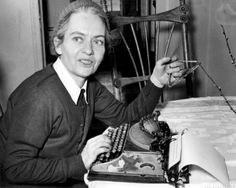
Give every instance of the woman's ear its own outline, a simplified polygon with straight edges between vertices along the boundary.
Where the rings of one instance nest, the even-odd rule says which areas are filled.
[[[53,41],[56,53],[59,55],[61,55],[62,54],[61,49],[61,42],[62,42],[58,37],[54,37]]]

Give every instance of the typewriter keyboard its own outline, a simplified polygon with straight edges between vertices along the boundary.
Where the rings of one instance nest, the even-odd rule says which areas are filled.
[[[118,127],[114,129],[108,129],[108,133],[107,135],[111,140],[111,148],[110,152],[100,154],[97,159],[97,162],[101,162],[102,163],[110,161],[118,157],[122,154],[125,145],[126,139],[126,138],[129,128],[129,124],[127,123],[125,124],[123,124]]]

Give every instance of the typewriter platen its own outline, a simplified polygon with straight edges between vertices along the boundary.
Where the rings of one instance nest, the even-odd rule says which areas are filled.
[[[131,125],[127,123],[122,125],[115,129],[108,130],[107,136],[112,140],[112,148],[110,152],[99,155],[88,174],[88,180],[92,181],[93,180],[119,181],[128,182],[137,182],[160,183],[177,183],[179,175],[177,167],[168,169],[169,145],[173,135],[171,132],[167,123],[163,121],[158,121],[159,112],[157,112],[144,117],[137,123],[131,126]],[[186,182],[187,178],[185,178]]]

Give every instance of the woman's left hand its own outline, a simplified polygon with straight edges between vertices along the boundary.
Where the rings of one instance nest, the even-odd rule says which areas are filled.
[[[183,72],[183,63],[179,61],[178,61],[177,57],[171,57],[173,58],[167,57],[165,57],[157,61],[152,74],[151,77],[151,79],[155,84],[156,82],[159,87],[162,87],[166,85],[169,85],[174,82],[182,76]]]

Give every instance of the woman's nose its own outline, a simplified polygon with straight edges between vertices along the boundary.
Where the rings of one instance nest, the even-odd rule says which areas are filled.
[[[93,46],[91,41],[86,41],[84,44],[84,48],[83,49],[84,53],[88,54],[89,55],[93,55],[94,53]]]

